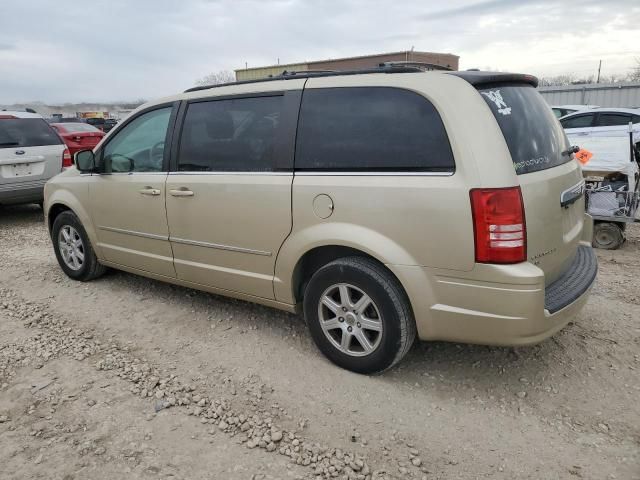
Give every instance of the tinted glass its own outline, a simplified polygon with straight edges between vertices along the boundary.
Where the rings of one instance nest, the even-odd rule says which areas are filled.
[[[66,123],[60,127],[63,132],[75,133],[78,132],[84,132],[103,133],[98,129],[91,125],[82,123]]]
[[[597,122],[597,126],[624,126],[628,125],[631,121],[631,115],[625,114],[599,113]]]
[[[23,118],[19,119],[0,119],[0,148],[31,147],[37,146],[56,145],[62,143],[61,139],[45,120],[36,118]]]
[[[453,155],[443,123],[434,106],[422,96],[406,90],[383,87],[309,89],[304,91],[299,124],[296,151],[296,169],[302,170],[385,171],[454,171]]]
[[[276,168],[274,151],[278,129],[282,115],[284,95],[209,101],[189,104],[181,134],[179,154],[178,171],[270,171]]]
[[[569,147],[568,141],[560,124],[542,97],[533,86],[525,85],[505,85],[480,90],[481,95],[489,106],[505,138],[517,174],[524,174],[551,168],[567,162],[572,158],[566,152]]]
[[[583,128],[592,126],[594,115],[592,114],[588,114],[586,115],[581,115],[562,120],[561,124],[563,128]]]
[[[164,145],[171,113],[171,107],[167,107],[145,113],[136,118],[118,132],[114,136],[105,147],[103,153],[103,168],[106,173],[131,172],[158,172],[163,170]]]

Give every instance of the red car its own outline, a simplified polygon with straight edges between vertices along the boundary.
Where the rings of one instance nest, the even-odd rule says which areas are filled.
[[[51,125],[62,138],[70,151],[71,157],[77,152],[82,150],[93,149],[106,134],[89,124],[77,122],[79,123],[52,123]]]

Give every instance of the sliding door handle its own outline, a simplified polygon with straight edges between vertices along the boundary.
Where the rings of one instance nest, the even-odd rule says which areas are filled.
[[[139,189],[139,193],[143,195],[156,196],[160,195],[161,191],[158,189],[153,188],[149,186],[147,186],[140,190]]]
[[[177,197],[192,197],[194,196],[194,192],[190,190],[185,187],[183,187],[179,189],[173,189],[169,190],[169,192],[172,196]]]

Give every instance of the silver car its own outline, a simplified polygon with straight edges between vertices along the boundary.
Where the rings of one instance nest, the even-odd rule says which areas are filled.
[[[0,111],[0,204],[42,203],[44,186],[47,181],[60,172],[63,168],[72,164],[70,154],[61,138],[40,115],[28,112]]]

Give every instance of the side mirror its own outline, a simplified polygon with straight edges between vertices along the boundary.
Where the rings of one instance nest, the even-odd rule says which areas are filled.
[[[78,170],[82,173],[89,173],[95,171],[95,156],[92,150],[83,150],[75,153],[74,158],[74,162]]]

